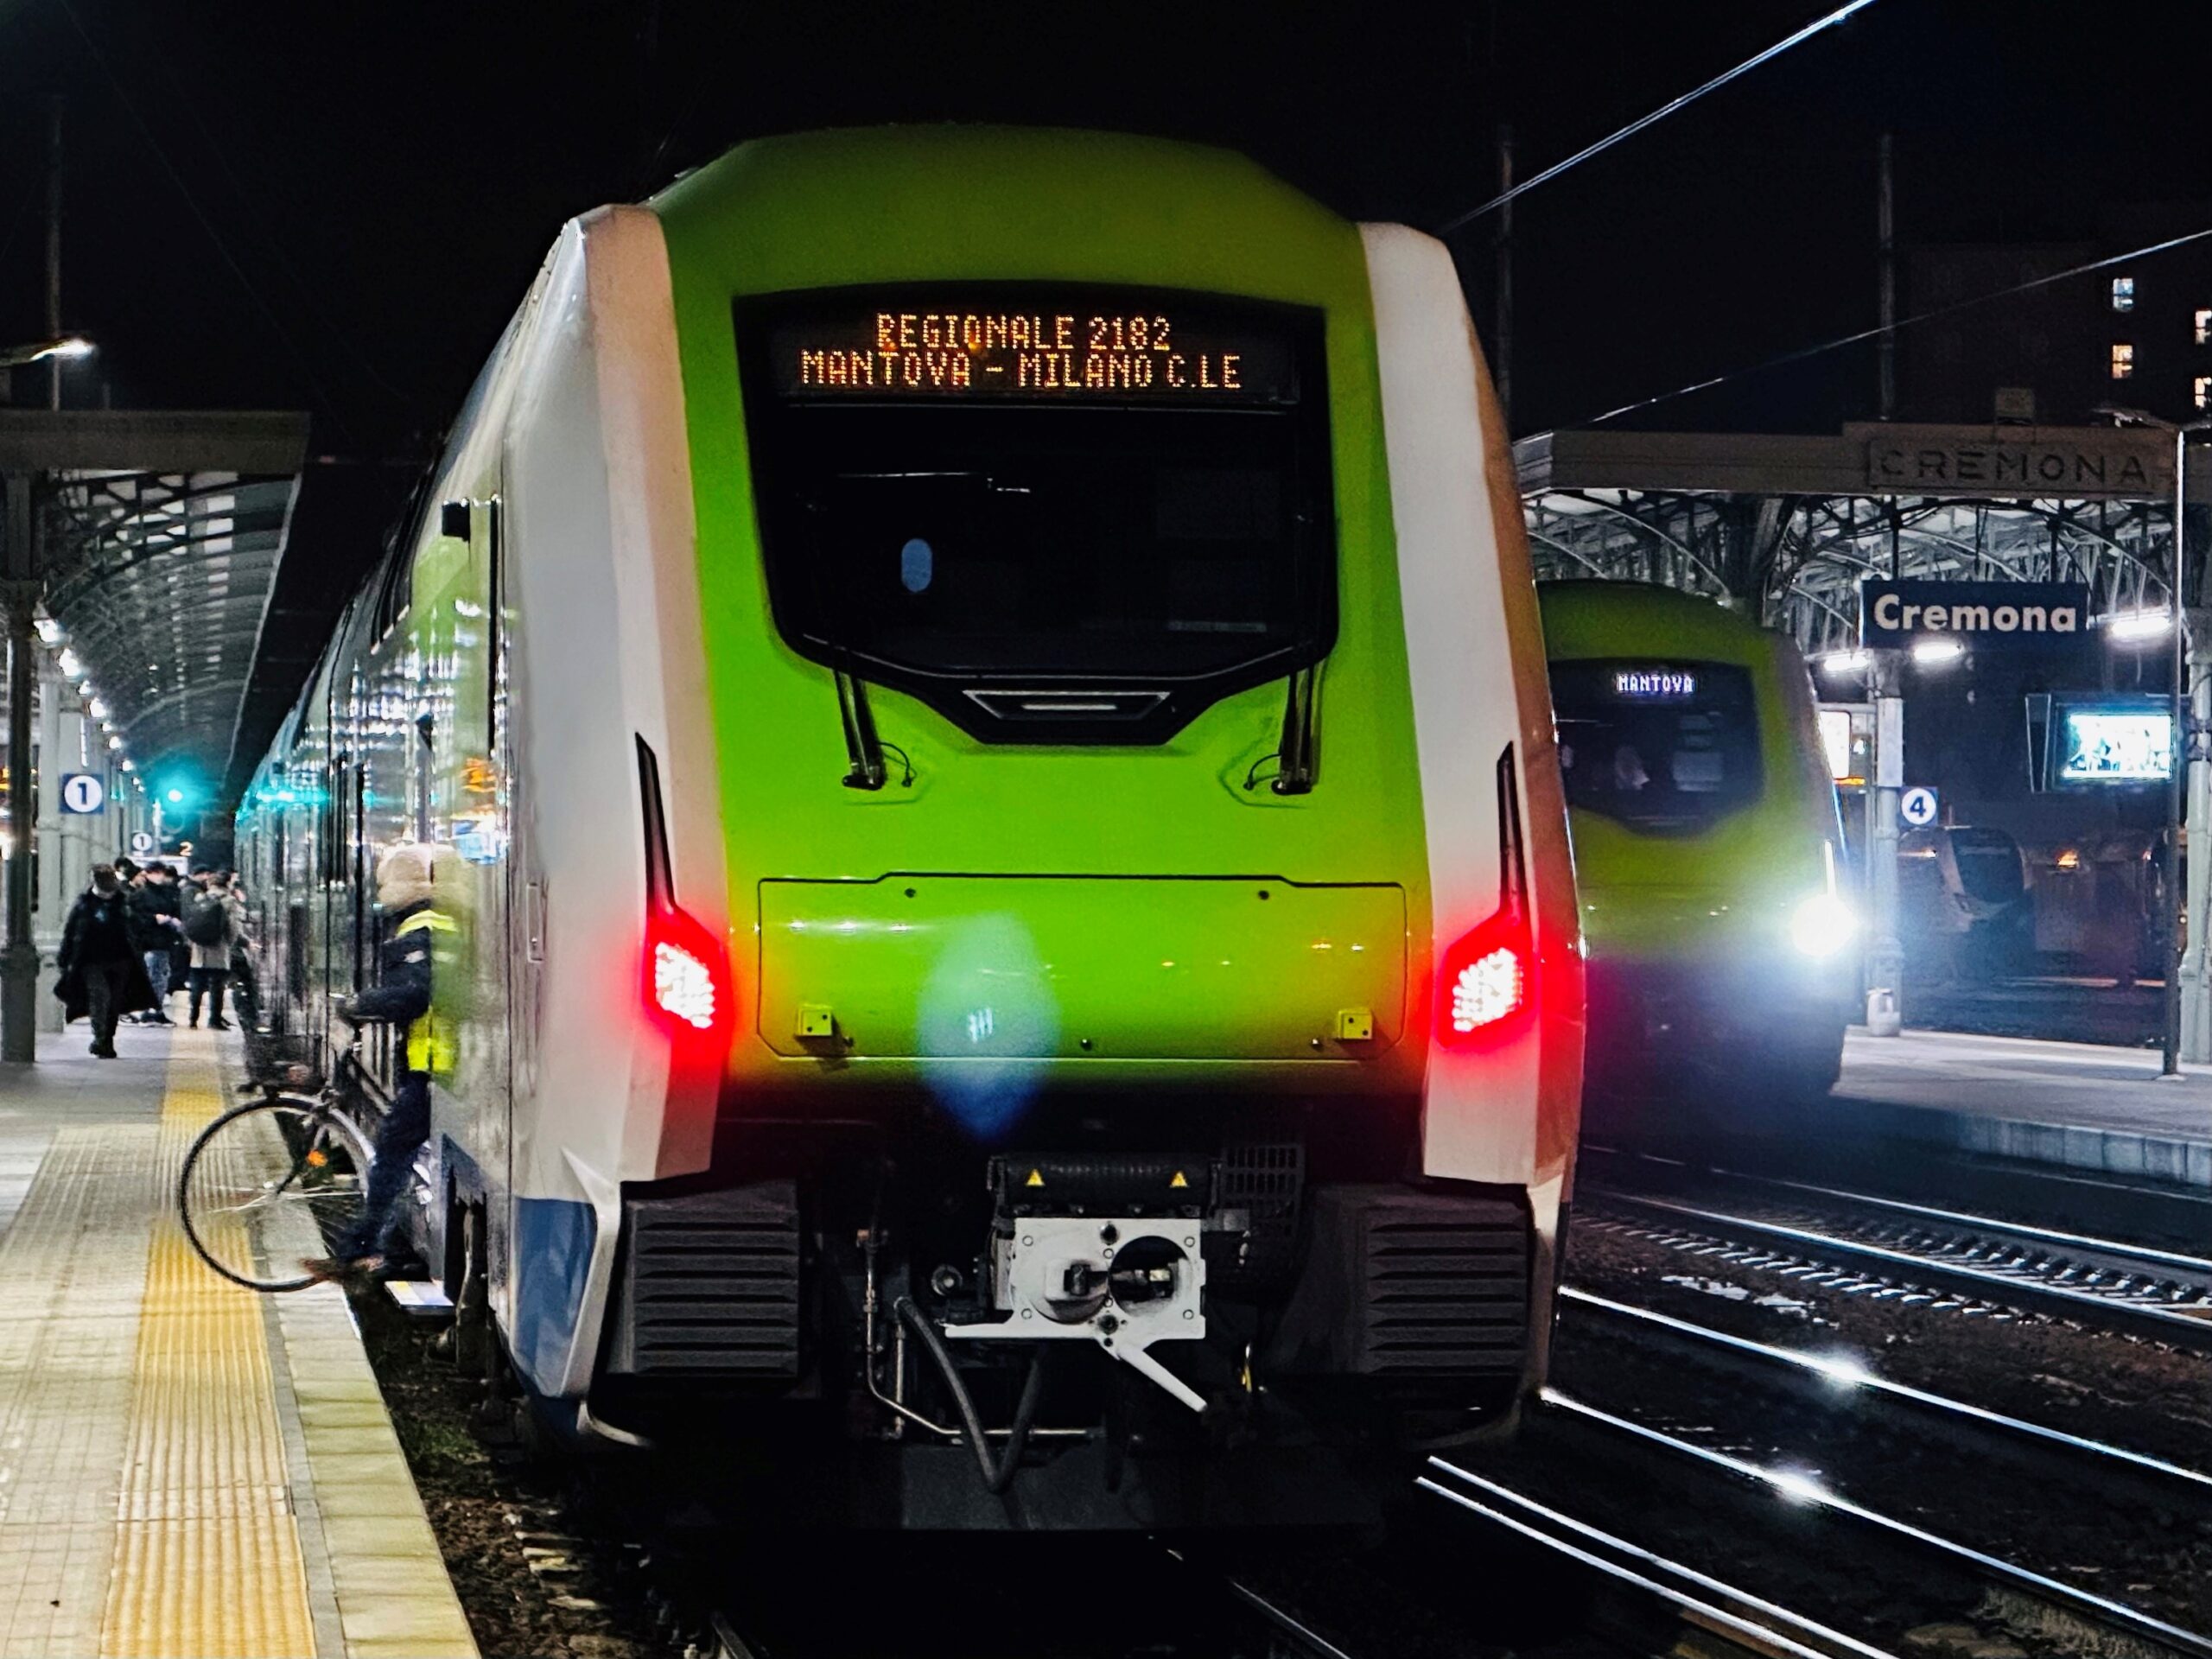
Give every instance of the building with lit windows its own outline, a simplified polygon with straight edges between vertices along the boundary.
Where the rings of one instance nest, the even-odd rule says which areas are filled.
[[[2064,425],[2094,423],[2102,405],[2142,410],[2167,421],[2185,421],[2212,415],[2212,238],[2071,277],[2062,272],[2212,226],[2212,204],[2168,204],[2109,209],[2094,240],[2009,245],[1926,245],[1906,250],[1902,264],[1901,315],[1940,314],[1898,335],[1899,420],[1968,423],[1998,422]],[[2039,285],[1987,303],[1967,302],[2030,283]]]

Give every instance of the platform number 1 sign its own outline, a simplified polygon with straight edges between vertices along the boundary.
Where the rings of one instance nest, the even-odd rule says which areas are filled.
[[[106,791],[104,780],[96,774],[82,772],[65,773],[60,781],[60,798],[63,812],[73,815],[97,815],[104,810]]]
[[[1938,796],[1934,788],[1916,787],[1904,791],[1900,802],[1900,813],[1905,823],[1913,828],[1924,828],[1935,823],[1938,811]]]

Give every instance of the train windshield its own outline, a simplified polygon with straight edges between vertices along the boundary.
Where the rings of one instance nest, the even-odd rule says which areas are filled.
[[[1551,664],[1551,682],[1566,792],[1570,806],[1608,817],[1646,834],[1696,834],[1758,798],[1762,778],[1757,715],[1750,674],[1741,666],[1699,663],[1630,661],[1571,661]]]
[[[736,315],[757,510],[772,607],[782,633],[803,655],[915,694],[988,741],[1159,741],[1214,699],[1319,660],[1335,636],[1334,520],[1319,313],[1175,294],[930,287],[739,302]]]

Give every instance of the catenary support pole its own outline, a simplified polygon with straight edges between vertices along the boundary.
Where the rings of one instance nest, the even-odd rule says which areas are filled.
[[[2169,579],[2172,620],[2171,692],[2172,754],[2169,765],[2167,830],[2163,852],[2163,880],[2165,949],[2163,963],[2164,1003],[2162,1076],[2178,1076],[2182,1032],[2181,959],[2183,949],[2180,883],[2180,842],[2183,825],[2186,757],[2189,750],[2186,670],[2189,649],[2184,612],[2184,546],[2186,537],[2186,469],[2188,432],[2175,430],[2174,490]]]
[[[48,204],[46,249],[45,293],[47,338],[50,340],[61,338],[61,229],[63,175],[63,100],[57,95],[49,104]],[[58,353],[48,359],[49,409],[60,410],[64,360]]]
[[[1867,1024],[1870,1034],[1879,1037],[1897,1036],[1901,1029],[1902,945],[1899,935],[1899,890],[1898,884],[1899,803],[1904,772],[1901,680],[1903,652],[1892,650],[1873,651],[1869,683],[1876,712],[1875,777],[1869,796],[1868,887],[1871,910],[1867,969]]]
[[[1878,150],[1878,321],[1881,331],[1878,337],[1878,416],[1885,422],[1894,419],[1896,398],[1896,279],[1893,199],[1893,138],[1890,133],[1879,136]]]
[[[2182,1059],[2188,1064],[2212,1064],[2212,856],[2190,858],[2186,873],[2187,899],[2183,928],[2184,950],[2180,976],[2182,992]],[[2202,645],[2212,636],[2212,611],[2199,607],[2188,610],[2186,683],[2189,689],[2189,724],[2184,752],[2188,758],[2184,842],[2197,849],[2212,847],[2212,752],[2208,752],[2208,733],[2212,733],[2212,666]]]
[[[35,803],[31,754],[35,644],[34,611],[39,593],[32,474],[19,473],[8,475],[4,544],[0,543],[0,618],[4,618],[7,652],[9,812],[7,823],[9,854],[4,864],[4,946],[0,946],[0,1060],[27,1063],[35,1058],[35,1011],[39,958],[32,931]]]

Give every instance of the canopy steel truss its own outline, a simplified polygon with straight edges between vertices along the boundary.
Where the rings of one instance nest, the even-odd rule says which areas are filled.
[[[2167,608],[2173,521],[2170,452],[2156,433],[1866,427],[1827,438],[1599,432],[1543,434],[1516,446],[1526,524],[1539,576],[1638,581],[1711,595],[1793,635],[1808,652],[1849,647],[1859,641],[1859,585],[1869,577],[2079,582],[2090,587],[2099,613]],[[1968,489],[1961,478],[2030,477],[2047,463],[2094,487],[2056,493]],[[2190,476],[2192,518],[2212,496],[2212,462]],[[2201,560],[2185,584],[2202,588]]]
[[[223,776],[281,553],[296,486],[296,475],[257,477],[229,472],[161,474],[107,471],[49,474],[41,499],[48,612],[60,625],[112,711],[111,721],[143,766],[185,757],[207,778]]]
[[[1870,577],[2081,582],[2091,588],[2098,612],[2164,608],[2167,604],[2172,510],[2165,502],[2065,499],[1997,500],[1860,496],[1750,497],[1682,491],[1589,488],[1540,492],[1524,499],[1525,521],[1540,578],[1590,577],[1658,583],[1725,600],[1795,637],[1808,652],[1847,647],[1858,642],[1858,584]]]

